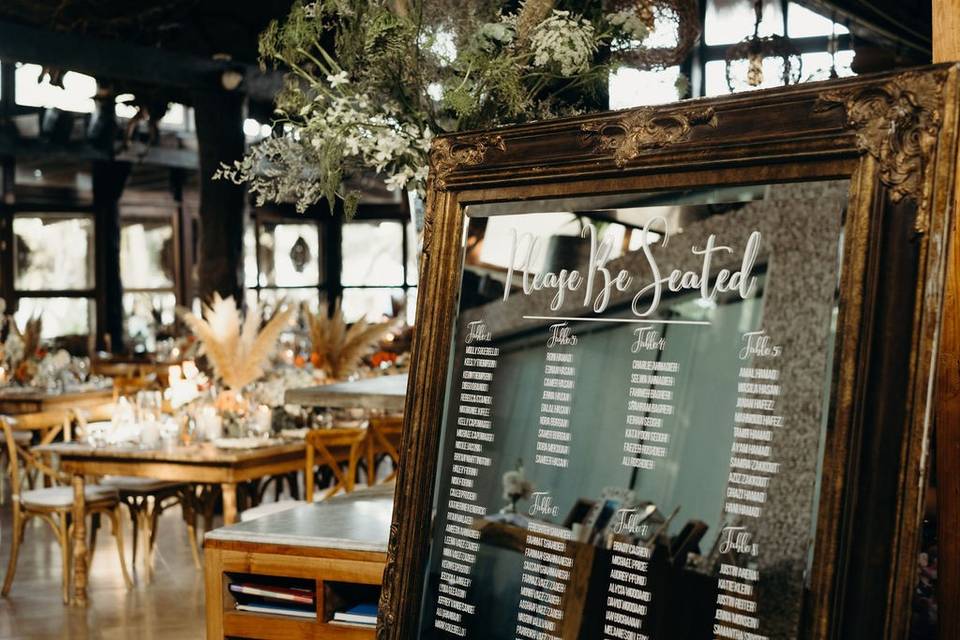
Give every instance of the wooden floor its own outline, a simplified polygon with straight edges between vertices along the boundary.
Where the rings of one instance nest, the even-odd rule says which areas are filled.
[[[9,598],[0,598],[0,639],[59,640],[201,640],[204,636],[204,588],[202,571],[194,568],[187,543],[186,531],[177,506],[162,516],[158,539],[158,550],[152,582],[146,585],[138,557],[134,589],[127,591],[120,573],[116,547],[107,522],[100,531],[89,581],[89,604],[87,608],[63,605],[60,594],[61,574],[61,558],[59,548],[47,524],[35,519],[28,525],[27,538],[21,549],[15,580]],[[10,546],[11,509],[8,503],[0,507],[0,579],[5,575]],[[125,548],[129,567],[130,541],[129,518],[125,517]]]

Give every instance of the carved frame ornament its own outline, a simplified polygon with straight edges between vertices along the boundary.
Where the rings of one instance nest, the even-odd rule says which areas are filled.
[[[644,108],[630,111],[614,122],[604,121],[590,122],[582,125],[581,130],[585,134],[587,143],[593,141],[595,153],[612,153],[615,163],[621,167],[640,156],[642,152],[662,148],[682,141],[687,138],[695,126],[708,126],[716,129],[717,119],[714,108],[708,107],[668,113],[649,108]]]
[[[462,167],[479,165],[484,161],[489,149],[505,150],[505,144],[502,136],[494,134],[486,134],[467,139],[454,140],[450,138],[436,138],[433,142],[429,153],[430,169],[430,186],[437,191],[447,191],[446,181],[451,172]]]
[[[883,84],[860,89],[824,92],[820,95],[815,107],[816,112],[841,107],[845,110],[847,128],[855,132],[859,149],[875,158],[879,164],[881,181],[889,190],[891,200],[897,204],[908,197],[917,204],[916,233],[926,233],[929,223],[931,195],[931,184],[925,177],[926,168],[932,165],[943,117],[941,111],[943,86],[946,80],[946,73],[920,73],[908,72],[900,75]]]

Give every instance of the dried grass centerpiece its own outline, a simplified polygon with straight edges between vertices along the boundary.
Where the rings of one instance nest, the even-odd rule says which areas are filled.
[[[259,307],[248,312],[244,319],[233,297],[223,298],[215,294],[210,304],[204,306],[202,318],[184,309],[180,309],[180,315],[201,344],[201,353],[205,355],[216,377],[230,390],[239,391],[264,375],[264,368],[276,346],[281,333],[290,323],[296,307],[282,307],[260,328],[262,313]]]
[[[0,368],[3,372],[0,378],[5,382],[13,382],[20,385],[29,385],[37,372],[38,364],[43,355],[41,347],[42,320],[39,316],[29,319],[21,333],[12,316],[0,316]]]
[[[348,325],[342,313],[340,300],[336,301],[332,315],[327,315],[324,311],[314,314],[305,308],[304,313],[307,319],[311,343],[311,361],[314,366],[335,380],[344,380],[357,371],[364,356],[373,351],[380,341],[396,324],[396,319],[372,324],[362,319],[352,325]]]

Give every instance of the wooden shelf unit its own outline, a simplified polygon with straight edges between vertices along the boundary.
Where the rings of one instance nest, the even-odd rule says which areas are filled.
[[[373,640],[376,628],[332,622],[335,612],[365,602],[378,602],[386,558],[386,550],[392,506],[392,486],[380,486],[311,505],[303,504],[291,509],[209,532],[205,540],[206,619],[208,640],[242,639],[247,640],[299,640],[308,639]],[[228,586],[233,582],[257,582],[264,583],[289,582],[283,586],[315,588],[316,619],[235,610],[236,598]]]
[[[386,559],[385,553],[250,543],[230,541],[208,540],[205,546],[207,605],[207,640],[231,638],[258,640],[277,640],[315,638],[334,638],[344,640],[369,640],[375,638],[375,630],[355,625],[331,624],[336,604],[332,600],[333,584],[366,585],[379,588]],[[315,580],[317,620],[235,610],[235,595],[229,591],[229,584],[242,576],[244,581],[255,582],[258,575],[268,579],[285,578],[305,578]]]

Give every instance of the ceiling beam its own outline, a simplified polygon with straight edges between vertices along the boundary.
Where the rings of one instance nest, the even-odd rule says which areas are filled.
[[[818,13],[841,23],[850,22],[849,26],[854,30],[857,36],[866,35],[872,40],[880,39],[905,48],[929,62],[932,48],[931,27],[931,7],[930,0],[796,0],[797,2]]]
[[[282,85],[282,74],[277,72],[261,72],[256,66],[232,61],[216,60],[173,51],[65,32],[57,32],[8,22],[0,21],[0,59],[35,63],[60,68],[67,62],[70,69],[104,80],[170,88],[188,93],[198,90],[222,90],[221,77],[226,70],[237,71],[244,75],[244,80],[237,90],[256,100],[271,101]]]
[[[192,170],[196,170],[199,164],[197,151],[189,149],[177,149],[165,147],[149,147],[142,151],[126,150],[111,154],[87,142],[73,142],[61,144],[34,139],[25,139],[11,136],[0,130],[0,157],[42,157],[52,161],[60,158],[64,161],[75,162],[79,160],[92,161],[113,160]]]

